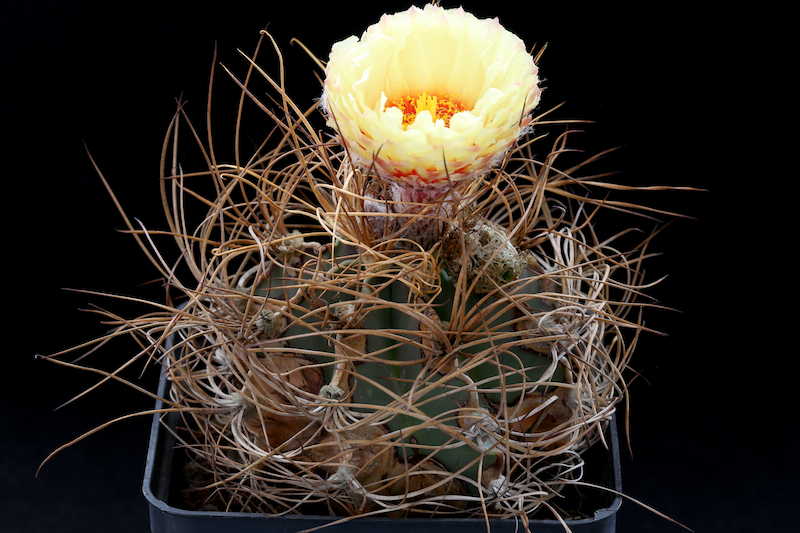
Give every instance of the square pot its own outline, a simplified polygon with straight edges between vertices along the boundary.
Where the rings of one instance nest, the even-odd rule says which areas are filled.
[[[379,531],[383,533],[427,532],[446,533],[487,533],[487,521],[479,518],[408,518],[364,517],[329,526],[342,517],[291,515],[275,517],[256,513],[234,513],[185,510],[175,506],[176,495],[181,489],[183,451],[176,447],[176,438],[165,426],[174,429],[181,418],[177,412],[164,415],[156,414],[152,424],[143,487],[143,492],[148,502],[152,533],[265,533],[295,533],[323,526],[319,533],[365,533]],[[621,479],[618,436],[615,417],[606,430],[607,450],[599,443],[585,453],[584,481],[621,492]],[[593,512],[583,513],[592,518],[566,521],[573,533],[613,533],[616,528],[616,514],[621,505],[622,497],[609,491],[587,490],[594,505]],[[530,533],[564,533],[565,527],[555,519],[530,519],[529,523]],[[489,521],[492,533],[520,533],[524,531],[521,521],[513,519],[493,519]],[[164,398],[168,384],[163,375],[159,383],[159,395]],[[158,400],[156,410],[164,407]]]

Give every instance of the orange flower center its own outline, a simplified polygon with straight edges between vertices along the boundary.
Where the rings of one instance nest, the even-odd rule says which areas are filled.
[[[425,110],[429,111],[434,122],[439,119],[444,120],[445,126],[449,126],[451,117],[458,112],[466,110],[465,106],[460,102],[458,94],[454,96],[448,95],[428,95],[427,91],[424,91],[416,97],[408,95],[402,98],[392,100],[386,104],[386,107],[398,107],[403,113],[403,119],[402,124],[404,129],[413,123],[418,113]]]

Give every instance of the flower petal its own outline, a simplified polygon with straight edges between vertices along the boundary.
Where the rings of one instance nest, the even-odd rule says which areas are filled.
[[[524,132],[540,96],[538,69],[520,39],[503,28],[497,19],[479,19],[461,9],[446,9],[430,4],[421,9],[413,7],[406,11],[385,16],[366,30],[360,38],[353,36],[333,45],[328,63],[322,103],[329,118],[328,125],[337,130],[356,163],[366,168],[374,163],[381,177],[404,187],[446,187],[448,179],[453,182],[482,174],[508,150]],[[393,102],[409,99],[411,117],[405,123],[403,113]],[[440,116],[442,107],[423,105],[434,96],[446,104],[447,114]],[[412,107],[421,94],[423,110]],[[458,101],[458,108],[453,107],[452,101]]]

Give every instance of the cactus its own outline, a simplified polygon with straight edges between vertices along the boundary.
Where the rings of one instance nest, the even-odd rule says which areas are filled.
[[[296,160],[274,171],[284,153],[279,149],[255,156],[247,166],[211,167],[206,174],[221,192],[195,231],[179,226],[186,213],[169,213],[183,254],[197,278],[195,286],[180,288],[189,298],[161,335],[177,333],[181,339],[164,358],[172,385],[170,400],[183,411],[190,434],[183,443],[197,454],[198,468],[211,475],[223,507],[272,513],[312,512],[314,502],[340,514],[449,515],[530,513],[571,480],[579,479],[582,452],[597,441],[623,395],[623,371],[634,348],[639,323],[625,319],[638,292],[641,251],[623,254],[584,231],[591,201],[572,202],[575,219],[569,220],[557,195],[569,195],[564,186],[582,181],[552,168],[567,139],[563,135],[542,163],[518,149],[505,165],[446,200],[413,208],[395,201],[391,187],[346,161],[345,154],[286,120],[284,141],[310,139],[295,150]],[[176,175],[164,175],[179,198],[165,200],[164,205],[186,205],[189,193]],[[381,213],[373,205],[390,205]]]
[[[170,233],[182,252],[176,267],[150,251],[150,232],[131,227],[169,283],[168,302],[149,315],[121,322],[111,337],[125,331],[141,336],[171,381],[166,405],[183,415],[181,441],[190,454],[190,476],[211,488],[208,503],[225,509],[271,513],[328,512],[347,516],[374,512],[398,516],[506,516],[530,514],[580,476],[583,452],[603,437],[603,429],[625,393],[624,372],[642,329],[638,299],[644,284],[640,270],[648,241],[624,253],[616,247],[617,236],[601,240],[592,224],[604,207],[633,211],[637,206],[575,193],[576,188],[604,191],[621,188],[585,171],[594,157],[560,171],[555,163],[568,150],[569,128],[558,136],[542,159],[531,152],[545,141],[526,137],[543,120],[531,114],[539,97],[534,61],[520,70],[533,79],[511,123],[519,131],[491,152],[458,164],[444,157],[444,169],[392,174],[392,162],[375,152],[366,160],[352,130],[359,123],[332,93],[340,90],[329,63],[323,109],[335,135],[329,140],[253,58],[244,79],[228,72],[247,99],[254,101],[276,125],[276,131],[245,159],[237,135],[235,163],[219,163],[211,144],[192,135],[209,168],[184,174],[176,154],[163,160],[162,191]],[[186,118],[182,106],[170,127],[164,154],[184,152],[180,123]],[[259,73],[277,94],[278,112],[258,99],[251,87]],[[434,100],[423,92],[425,111],[439,122]],[[210,181],[215,198],[199,192]],[[406,125],[413,100],[401,112]]]
[[[178,228],[177,235],[198,237],[181,241],[192,271],[199,274],[196,287],[182,287],[190,299],[163,332],[181,336],[164,363],[172,383],[170,401],[183,410],[192,435],[184,440],[206,470],[213,472],[226,506],[273,513],[292,512],[302,503],[327,502],[336,512],[357,514],[377,510],[398,514],[482,513],[482,501],[492,502],[489,513],[530,512],[580,471],[581,453],[601,437],[603,428],[622,396],[622,372],[634,347],[622,332],[639,326],[623,318],[636,293],[638,258],[619,255],[608,243],[588,242],[577,220],[554,219],[558,207],[543,199],[538,210],[521,210],[540,190],[565,177],[549,173],[557,148],[543,165],[529,160],[513,173],[501,169],[493,183],[479,182],[435,220],[444,228],[427,250],[401,236],[432,222],[424,212],[396,216],[397,231],[386,233],[382,219],[364,209],[357,170],[341,164],[338,175],[323,176],[332,165],[326,151],[312,149],[265,184],[247,176],[266,177],[269,165],[209,170],[208,175],[223,191],[196,232]],[[247,201],[231,194],[238,188],[250,188]]]

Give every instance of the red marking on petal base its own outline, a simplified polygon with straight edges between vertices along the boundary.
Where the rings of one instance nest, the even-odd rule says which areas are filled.
[[[427,187],[434,186],[442,187],[446,185],[448,180],[448,175],[451,181],[455,182],[460,180],[469,169],[469,165],[462,168],[445,173],[444,171],[439,171],[434,167],[428,169],[428,171],[435,174],[432,176],[421,176],[416,168],[409,171],[405,171],[395,168],[392,174],[392,178],[400,182],[406,183],[410,181],[414,180]]]

